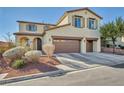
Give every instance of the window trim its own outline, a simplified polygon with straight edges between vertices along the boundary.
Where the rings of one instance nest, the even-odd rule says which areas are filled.
[[[73,26],[77,28],[84,28],[85,26],[84,22],[85,24],[84,20],[85,21],[83,16],[75,15],[71,18],[73,19],[72,23],[73,21]],[[76,24],[75,21],[76,18],[80,18],[80,27],[78,27],[74,24]]]
[[[37,30],[37,25],[33,24],[28,24],[27,26],[26,24],[26,29],[27,31],[36,32]]]
[[[75,17],[74,20],[74,24],[76,28],[81,28],[81,18],[79,17]]]
[[[88,18],[88,29],[95,30],[97,29],[97,25],[96,20],[95,18]],[[89,23],[91,19],[93,22],[94,20],[94,27],[92,28],[90,28],[89,24],[91,23]]]

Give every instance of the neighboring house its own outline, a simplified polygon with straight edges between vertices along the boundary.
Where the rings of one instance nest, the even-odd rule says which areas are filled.
[[[119,48],[124,47],[124,37],[118,37],[115,43],[116,47]],[[110,39],[108,40],[107,41],[107,45],[110,47],[114,46],[113,45],[112,41]]]
[[[101,50],[101,43],[99,30],[100,24],[100,20],[103,18],[87,8],[81,8],[83,9],[79,9],[68,11],[66,11],[63,16],[59,19],[56,25],[51,24],[39,23],[32,22],[18,21],[16,22],[19,22],[19,32],[14,33],[14,34],[16,37],[16,39],[17,45],[28,46],[29,46],[33,49],[43,50],[42,49],[42,45],[48,43],[53,43],[55,46],[55,53],[77,53],[96,52],[100,52]]]

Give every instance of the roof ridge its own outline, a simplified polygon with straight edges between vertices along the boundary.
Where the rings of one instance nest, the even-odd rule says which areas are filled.
[[[80,8],[72,10],[66,11],[67,13],[74,12],[82,10],[88,10],[89,11],[98,17],[102,19],[102,17],[97,14],[92,10],[87,7],[83,8]]]
[[[25,23],[31,23],[44,25],[50,25],[57,26],[55,24],[45,23],[41,22],[43,23],[39,22],[35,22],[27,21],[23,21],[17,20],[16,22],[22,23],[20,22]]]
[[[46,30],[44,31],[46,31],[58,28],[63,27],[70,25],[71,25],[69,22],[68,24],[64,24],[59,26],[52,27]]]

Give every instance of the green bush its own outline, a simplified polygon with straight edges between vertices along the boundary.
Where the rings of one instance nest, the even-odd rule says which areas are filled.
[[[12,64],[11,67],[17,69],[23,68],[26,64],[25,64],[24,60],[18,59],[19,60],[15,60]]]

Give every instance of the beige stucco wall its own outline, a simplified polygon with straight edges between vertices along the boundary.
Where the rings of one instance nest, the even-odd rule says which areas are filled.
[[[97,16],[90,12],[86,10],[81,11],[73,12],[67,14],[65,18],[64,16],[64,19],[57,25],[60,26],[58,25],[62,25],[66,24],[71,23],[71,26],[73,22],[72,21],[72,16],[76,15],[81,16],[85,19],[85,28],[87,28],[87,18],[93,18],[97,20],[97,28],[99,31],[100,23],[101,19]]]
[[[40,38],[42,41],[42,36],[38,36],[26,35],[18,35],[14,36],[16,37],[16,45],[19,46],[21,42],[20,43],[22,37],[23,38],[28,38],[31,43],[30,46],[31,49],[35,49],[37,46],[36,42],[34,42],[35,38]],[[26,29],[26,25],[31,24],[29,23],[19,23],[19,32],[33,33],[38,33],[42,34],[44,31],[44,25],[35,24],[37,27],[37,31],[35,32],[31,31],[27,31]],[[35,48],[34,46],[35,44]]]
[[[67,16],[56,26],[65,25],[63,24],[68,24],[69,22],[68,16]]]
[[[98,28],[99,30],[100,22],[100,18],[95,15],[92,13],[86,10],[82,10],[84,11],[79,11],[70,13],[68,14],[69,18],[68,16],[68,22],[72,24],[72,16],[76,15],[80,16],[84,16],[83,17],[85,20],[85,28],[87,28],[87,18],[93,18],[97,20],[98,24]]]
[[[84,53],[86,52],[86,42],[85,38],[98,38],[97,43],[96,42],[97,49],[93,50],[99,52],[100,52],[100,47],[101,49],[100,44],[100,35],[99,31],[95,30],[90,30],[83,28],[84,29],[80,28],[76,28],[72,26],[65,26],[67,27],[63,27],[51,30],[46,32],[45,37],[44,35],[43,43],[52,43],[52,37],[50,36],[66,36],[70,37],[68,36],[73,37],[83,37],[83,39],[81,41],[81,52]]]
[[[22,32],[29,32],[30,33],[32,31],[26,31],[26,25],[30,24],[28,23],[19,23],[19,31]],[[44,30],[44,25],[34,24],[37,26],[37,30],[36,33],[39,32],[41,32],[41,34]]]
[[[33,41],[37,38],[40,38],[42,41],[42,37],[40,36],[34,36],[22,35],[17,35],[16,38],[16,45],[19,46],[20,46],[21,40],[22,38],[26,38],[30,40],[30,47],[31,49],[35,49],[36,46],[37,48],[37,46],[36,44],[34,48],[34,43],[35,44],[37,43]]]
[[[97,41],[93,41],[93,51],[96,52],[100,52],[101,50],[101,43],[99,30],[100,24],[101,19],[97,16],[90,12],[86,10],[84,10],[82,11],[72,12],[67,14],[67,16],[57,25],[62,25],[66,24],[71,23],[71,26],[65,27],[60,28],[48,31],[47,32],[45,36],[44,37],[44,43],[52,43],[52,39],[51,36],[66,36],[79,37],[83,37],[83,39],[81,41],[81,53],[85,53],[86,51],[86,38],[98,38],[98,40]],[[83,16],[83,17],[85,20],[85,27],[83,28],[76,28],[72,26],[72,19],[74,15]],[[88,29],[88,25],[86,24],[88,24],[87,19],[89,18],[93,18],[97,20],[97,28],[96,30],[92,30]]]

